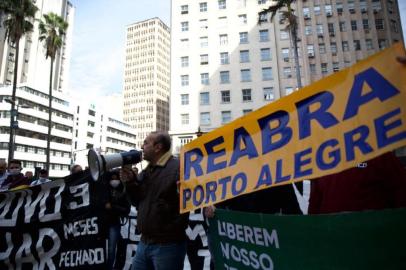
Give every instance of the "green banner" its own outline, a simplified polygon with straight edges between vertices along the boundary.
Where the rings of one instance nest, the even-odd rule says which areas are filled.
[[[278,270],[287,269],[291,270],[300,269],[316,270],[321,269],[369,269],[406,269],[406,208],[402,209],[308,216],[289,216],[256,214],[221,210],[217,208],[215,218],[211,219],[209,231],[210,244],[214,257],[216,269],[273,269]]]

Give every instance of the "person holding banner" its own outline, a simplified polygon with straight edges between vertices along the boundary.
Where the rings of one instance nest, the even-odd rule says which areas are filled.
[[[379,209],[406,207],[406,172],[399,160],[392,152],[389,152],[366,162],[360,163],[354,168],[349,169],[342,172],[321,177],[311,181],[311,189],[308,214],[323,214],[347,211],[380,210]]]
[[[179,205],[179,196],[177,186],[180,177],[179,168],[179,160],[171,155],[171,141],[169,135],[165,132],[153,132],[145,138],[142,148],[143,150],[143,158],[149,162],[149,165],[139,174],[129,166],[123,166],[120,172],[121,181],[124,183],[132,204],[137,207],[137,228],[141,235],[141,239],[138,245],[135,258],[132,267],[133,270],[153,269],[160,270],[169,269],[174,270],[179,269],[183,269],[183,264],[186,253],[186,234],[185,230],[188,224],[188,213],[184,214],[180,214]]]
[[[7,177],[8,176],[7,173],[7,162],[3,159],[1,159],[0,162],[0,186],[1,188],[2,184]]]
[[[10,190],[23,188],[28,187],[30,186],[30,182],[21,172],[22,169],[20,160],[12,160],[9,162],[8,171],[8,177],[4,181],[1,186],[1,190]]]

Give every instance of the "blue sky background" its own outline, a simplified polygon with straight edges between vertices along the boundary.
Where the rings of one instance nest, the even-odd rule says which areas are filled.
[[[73,96],[93,98],[109,95],[115,93],[121,93],[123,82],[126,26],[133,23],[154,17],[159,17],[169,26],[170,14],[170,0],[70,0],[75,8],[75,17],[74,21],[72,55],[70,66],[69,90]]]
[[[123,81],[125,43],[125,33],[127,25],[154,17],[158,17],[170,27],[170,0],[71,0],[72,4],[76,7],[74,23],[72,56],[70,70],[70,75],[69,90],[73,96],[94,99],[113,94],[121,94]],[[402,21],[402,25],[404,36],[406,36],[406,0],[398,0]]]

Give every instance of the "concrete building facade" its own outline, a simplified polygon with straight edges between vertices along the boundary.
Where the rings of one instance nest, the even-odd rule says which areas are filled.
[[[128,26],[126,31],[127,35],[125,59],[123,101],[124,102],[123,117],[124,121],[132,126],[136,131],[136,144],[137,148],[141,148],[144,138],[152,131],[167,131],[169,128],[169,100],[170,78],[170,33],[169,29],[158,17],[144,21],[135,23]]]
[[[43,15],[53,11],[64,19],[69,24],[62,48],[56,57],[54,65],[53,89],[60,92],[66,91],[68,84],[69,72],[69,62],[71,50],[74,16],[75,9],[69,1],[65,0],[36,0],[35,3],[38,8],[35,19],[33,32],[24,35],[20,41],[18,71],[18,76],[17,85],[22,84],[27,85],[42,92],[48,93],[49,89],[50,63],[50,59],[46,59],[44,45],[38,40],[39,34],[38,26],[40,19],[43,19]],[[5,28],[0,26],[0,85],[12,85],[14,75],[15,53],[15,48],[5,40]],[[0,23],[7,17],[4,14],[0,14]]]
[[[291,93],[297,86],[292,40],[279,12],[271,23],[269,16],[258,19],[258,12],[272,4],[270,0],[204,0],[200,1],[184,0],[173,0],[171,22],[171,121],[170,132],[173,138],[174,152],[178,152],[181,146],[195,138],[199,130],[206,132],[216,128]],[[298,42],[302,85],[307,85],[353,64],[396,42],[403,40],[398,6],[396,0],[319,0],[317,1],[297,1],[293,7],[297,14],[299,23]]]
[[[104,155],[117,153],[127,151],[136,148],[135,141],[136,141],[135,130],[131,128],[131,126],[104,113],[93,104],[83,102],[76,105],[74,114],[75,116],[73,133],[72,162],[80,165],[84,168],[88,166],[87,155],[89,149],[94,149]]]
[[[24,170],[34,171],[35,167],[45,168],[48,125],[48,104],[49,96],[38,90],[25,86],[21,86],[16,90],[18,128],[15,129],[15,147],[14,158],[22,161]],[[50,152],[50,177],[62,177],[68,174],[71,163],[72,151],[73,118],[74,112],[72,107],[63,93],[54,92],[52,105],[53,107]],[[0,158],[7,160],[9,147],[10,121],[10,112],[11,106],[6,100],[11,100],[12,86],[1,86],[0,91]]]

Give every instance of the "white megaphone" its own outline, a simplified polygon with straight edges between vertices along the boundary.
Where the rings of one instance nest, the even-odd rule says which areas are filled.
[[[106,172],[114,168],[120,167],[124,165],[133,164],[139,163],[142,159],[142,152],[137,150],[132,150],[125,152],[115,154],[107,155],[99,155],[94,149],[90,149],[88,153],[88,163],[91,175],[94,181],[96,181]]]

